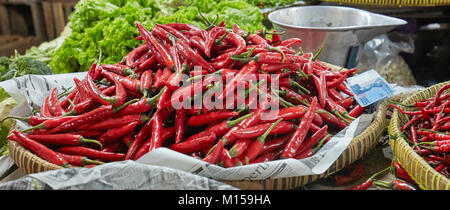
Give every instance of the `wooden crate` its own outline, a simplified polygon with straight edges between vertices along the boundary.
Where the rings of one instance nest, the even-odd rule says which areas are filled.
[[[8,11],[8,7],[15,5],[25,5],[30,7],[34,31],[34,35],[42,41],[47,41],[55,39],[63,30],[68,21],[68,18],[78,0],[0,0],[0,34],[5,35],[12,35],[12,28],[15,23],[11,16],[11,11]]]
[[[11,20],[7,7],[13,5],[25,5],[30,7],[34,31],[34,36],[38,38],[41,42],[48,39],[47,38],[44,28],[44,20],[41,5],[39,0],[0,0],[0,29],[2,35],[11,35],[12,33],[11,28],[13,24],[17,24]]]
[[[45,30],[48,38],[50,40],[54,39],[60,35],[68,21],[68,18],[78,0],[41,0],[42,9],[44,17],[45,26]]]
[[[40,39],[34,36],[22,37],[23,36],[13,35],[4,35],[0,36],[0,56],[5,56],[9,57],[14,55],[16,49],[20,54],[24,54],[26,50],[33,46],[39,45],[41,43]]]

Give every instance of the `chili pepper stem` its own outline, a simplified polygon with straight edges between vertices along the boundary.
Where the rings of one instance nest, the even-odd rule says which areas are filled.
[[[274,47],[270,45],[267,46],[267,51],[274,51],[279,52],[282,56],[281,64],[282,62],[283,64],[286,58],[286,56],[284,52],[280,49],[276,47]]]
[[[99,148],[103,148],[103,144],[102,146],[101,142],[98,141],[93,139],[89,139],[82,137],[79,139],[80,144],[81,143],[93,143],[99,146],[101,147]]]
[[[322,145],[325,141],[327,139],[331,137],[332,136],[331,134],[327,134],[326,136],[321,139],[317,145],[317,147],[316,145],[313,149],[313,153],[315,153],[320,149]]]
[[[270,126],[262,135],[257,138],[258,141],[264,142],[267,137],[276,125],[284,119],[281,118],[279,119]]]
[[[6,117],[5,118],[1,120],[0,124],[3,124],[5,120],[10,119],[15,119],[27,122],[31,119],[29,117],[25,117],[13,116],[8,116]]]
[[[390,182],[379,180],[374,180],[373,182],[376,186],[381,187],[387,189],[392,189],[392,184]]]
[[[87,158],[83,158],[83,160],[82,160],[84,165],[88,165],[92,164],[99,165],[103,164],[104,162],[96,160],[94,160]]]
[[[41,123],[41,124],[28,128],[24,130],[19,131],[21,132],[24,133],[30,132],[29,131],[37,129],[41,129],[45,128],[45,127],[44,123]]]
[[[344,121],[345,123],[350,124],[351,122],[346,118],[341,115],[337,110],[333,110],[332,113]]]
[[[254,115],[253,111],[252,113],[250,113],[234,120],[228,121],[227,124],[228,127],[233,127],[240,122],[247,118],[252,116],[253,115]]]

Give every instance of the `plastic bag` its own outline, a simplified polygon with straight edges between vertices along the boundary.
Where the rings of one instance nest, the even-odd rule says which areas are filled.
[[[417,84],[415,79],[409,67],[403,58],[398,54],[402,52],[409,53],[413,53],[415,48],[413,40],[410,36],[395,32],[391,32],[393,33],[380,35],[369,41],[364,45],[362,54],[357,67],[360,71],[365,71],[371,69],[375,70],[390,83],[394,83],[401,86],[408,86]]]

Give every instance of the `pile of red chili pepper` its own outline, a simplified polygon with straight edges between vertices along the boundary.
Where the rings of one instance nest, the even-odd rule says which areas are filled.
[[[435,97],[428,98],[420,101],[417,101],[412,104],[391,104],[390,107],[397,109],[407,118],[407,121],[400,129],[402,133],[409,142],[413,150],[427,161],[431,167],[448,178],[450,177],[450,159],[446,155],[450,150],[450,134],[448,133],[450,130],[450,94],[447,90],[450,88],[450,84],[447,84],[439,89]]]
[[[13,131],[9,139],[19,143],[44,159],[57,165],[90,166],[104,162],[124,160],[135,160],[148,152],[160,147],[166,147],[213,164],[230,167],[287,158],[299,159],[311,156],[335,134],[344,128],[365,110],[355,102],[352,92],[342,83],[358,69],[350,69],[337,72],[318,60],[318,53],[305,53],[292,47],[303,42],[298,38],[282,40],[279,32],[262,30],[252,34],[241,29],[236,24],[230,29],[225,29],[225,21],[204,29],[181,23],[158,24],[150,30],[136,22],[140,35],[135,39],[145,42],[125,56],[121,62],[114,64],[93,63],[83,80],[74,78],[75,88],[65,97],[58,97],[57,88],[46,98],[39,115],[26,118],[14,118],[25,120],[33,127],[24,131]],[[190,99],[205,97],[207,90],[218,87],[217,83],[224,85],[215,96],[221,100],[236,92],[239,87],[245,87],[244,108],[229,107],[218,109],[202,107],[178,108],[174,100],[185,94],[189,95],[200,89],[202,94],[194,95]],[[247,97],[253,90],[268,97],[265,103],[257,103]],[[268,86],[262,86],[260,78],[279,81],[279,89],[275,90]],[[252,74],[256,75],[256,86],[245,78]],[[279,111],[271,115],[269,110],[277,107]],[[223,100],[223,104],[237,101],[236,96],[234,100]],[[190,75],[187,79],[181,75]],[[232,78],[226,83],[225,78]]]

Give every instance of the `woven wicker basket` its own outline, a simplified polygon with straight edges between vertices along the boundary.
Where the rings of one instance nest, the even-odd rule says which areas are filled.
[[[272,179],[256,181],[222,181],[224,182],[241,189],[291,189],[299,187],[330,175],[338,171],[362,157],[375,147],[379,138],[383,132],[383,129],[388,125],[385,115],[385,111],[388,104],[387,100],[379,105],[378,110],[373,120],[366,130],[363,131],[360,135],[353,139],[347,148],[329,169],[325,172],[319,175],[305,176],[285,178]],[[23,169],[27,174],[40,172],[63,168],[48,162],[37,156],[26,149],[16,142],[12,141],[8,141],[8,147],[12,158],[19,168]],[[326,65],[333,69],[335,71],[343,70],[343,68],[338,66],[326,63]],[[400,97],[391,97],[389,100],[401,101]]]
[[[408,143],[400,133],[400,127],[407,122],[406,116],[395,109],[388,127],[389,137],[390,138],[389,143],[393,151],[393,153],[397,158],[400,163],[419,186],[421,189],[442,190],[448,190],[450,187],[450,180],[443,175],[434,170],[427,162],[410,147]],[[435,96],[438,90],[443,86],[450,83],[450,81],[438,84],[437,84],[426,89],[415,93],[403,100],[402,103],[407,104],[411,104],[411,103]]]

